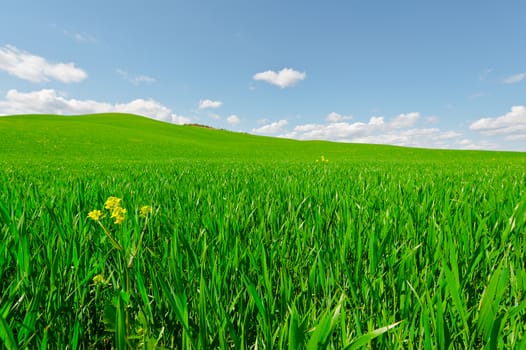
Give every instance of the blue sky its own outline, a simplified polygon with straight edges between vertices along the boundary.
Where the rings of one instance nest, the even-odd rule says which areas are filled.
[[[7,0],[0,7],[0,115],[31,113],[75,114],[112,111],[130,112],[173,123],[200,123],[236,131],[291,138],[391,144],[432,148],[526,150],[526,26],[524,22],[526,1],[471,1],[393,1],[357,0],[317,2],[260,0],[190,1],[98,1],[43,1]]]

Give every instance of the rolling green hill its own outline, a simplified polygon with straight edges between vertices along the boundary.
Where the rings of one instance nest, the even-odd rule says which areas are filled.
[[[320,141],[303,141],[259,136],[193,126],[183,126],[166,123],[134,115],[113,113],[75,116],[39,115],[24,115],[0,117],[0,160],[5,161],[27,162],[84,161],[109,162],[135,160],[163,161],[168,160],[248,161],[259,162],[296,162],[313,161],[323,155],[332,161],[352,161],[455,162],[469,160],[479,160],[485,162],[524,159],[525,155],[520,153],[435,150],[408,148],[381,145],[349,144]]]
[[[526,268],[526,153],[432,150],[388,146],[288,140],[191,126],[178,126],[124,113],[79,116],[33,115],[0,117],[0,348],[17,349],[139,348],[158,349],[358,349],[364,347],[383,349],[433,349],[526,348]],[[330,161],[316,163],[323,155]]]

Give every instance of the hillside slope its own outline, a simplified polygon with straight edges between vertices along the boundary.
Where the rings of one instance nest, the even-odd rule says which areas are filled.
[[[304,141],[258,136],[221,130],[202,128],[194,126],[181,126],[157,121],[135,115],[111,113],[102,114],[75,116],[41,115],[24,115],[0,117],[0,160],[21,162],[88,161],[136,161],[187,160],[277,162],[311,162],[323,155],[332,161],[402,161],[406,162],[453,161],[472,159],[485,161],[526,158],[524,153],[429,150],[379,145],[351,144],[317,141]]]

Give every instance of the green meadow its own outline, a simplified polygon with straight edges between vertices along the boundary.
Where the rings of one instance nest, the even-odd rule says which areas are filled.
[[[526,349],[526,153],[439,150],[279,139],[198,127],[172,125],[132,115],[104,114],[69,117],[46,115],[0,117],[0,339],[6,349],[476,349]]]

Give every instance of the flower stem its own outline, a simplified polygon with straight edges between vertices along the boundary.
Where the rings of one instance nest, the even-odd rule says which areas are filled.
[[[121,245],[115,240],[105,226],[99,221],[97,221],[100,226],[101,226],[105,233],[112,243],[115,248],[120,251],[124,250],[123,249]]]

